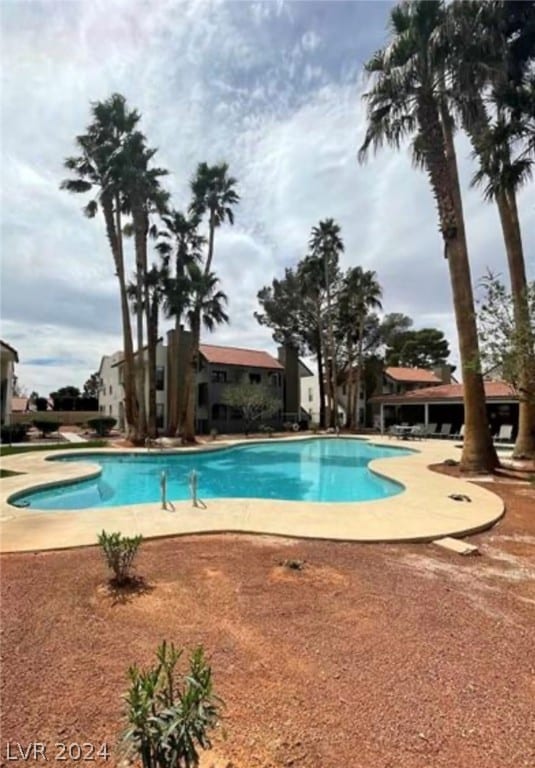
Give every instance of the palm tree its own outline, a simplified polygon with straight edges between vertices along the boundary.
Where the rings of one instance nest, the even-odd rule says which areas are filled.
[[[89,218],[94,218],[100,208],[102,212],[119,285],[123,333],[125,412],[127,427],[127,437],[132,438],[135,433],[138,415],[134,378],[134,354],[127,293],[122,232],[122,218],[123,200],[121,184],[117,163],[124,143],[134,130],[140,116],[136,110],[128,110],[125,97],[114,93],[108,100],[91,104],[92,121],[85,133],[78,136],[75,141],[81,154],[66,158],[64,165],[76,177],[64,180],[60,187],[74,193],[85,193],[92,192],[96,195],[84,206],[84,213]]]
[[[347,351],[347,368],[348,372],[347,387],[347,423],[350,428],[356,428],[359,424],[358,402],[363,369],[365,325],[367,319],[373,309],[381,309],[382,289],[378,282],[375,271],[363,269],[358,266],[351,269],[346,273],[339,301],[339,308],[341,323],[341,330],[345,338]],[[353,378],[353,366],[355,355],[355,339],[357,343],[357,349],[356,360],[357,364],[355,380]],[[353,381],[355,386],[353,395]]]
[[[228,175],[228,165],[224,163],[210,167],[205,163],[200,163],[191,184],[193,198],[190,208],[190,213],[194,220],[199,221],[207,214],[208,218],[208,244],[207,257],[204,266],[204,275],[208,283],[214,252],[215,230],[227,221],[232,225],[234,221],[233,206],[237,204],[240,198],[235,189],[236,179]],[[195,403],[194,399],[195,389],[191,382],[186,387],[186,400],[182,422],[184,426],[183,439],[188,442],[195,442],[194,419]],[[201,308],[200,304],[194,302],[191,312],[198,314],[190,323],[192,331],[192,341],[189,370],[196,370],[199,354],[200,332],[202,321],[200,316]]]
[[[478,339],[461,195],[453,136],[454,126],[445,88],[444,54],[438,33],[444,21],[444,3],[439,0],[416,0],[401,3],[392,10],[390,18],[392,38],[388,46],[374,55],[366,67],[373,80],[371,89],[365,96],[368,103],[368,128],[358,157],[364,159],[370,147],[380,148],[385,142],[398,149],[405,138],[413,137],[413,158],[426,171],[438,209],[439,223],[450,275],[463,376],[465,420],[465,437],[460,465],[462,472],[490,472],[499,464],[488,425],[483,379],[480,368]]]
[[[528,68],[535,55],[535,37],[531,36],[528,48],[522,46],[522,55],[517,54],[519,42],[530,19],[533,29],[535,14],[535,3],[463,3],[457,1],[449,5],[445,34],[450,47],[448,68],[453,96],[461,117],[462,124],[470,138],[479,166],[473,180],[473,185],[484,185],[484,199],[495,201],[498,209],[507,257],[515,315],[515,325],[523,342],[519,387],[519,425],[513,457],[518,458],[535,458],[535,407],[529,390],[535,371],[534,341],[529,312],[527,279],[516,196],[519,189],[532,177],[532,161],[526,150],[525,140],[529,135],[529,118],[518,103],[518,91],[528,85]]]
[[[240,198],[235,189],[237,183],[236,179],[228,175],[228,163],[211,166],[204,162],[198,165],[196,173],[191,182],[191,188],[193,199],[190,208],[190,214],[199,221],[208,213],[208,248],[205,269],[206,274],[210,273],[214,251],[215,229],[227,222],[233,226],[234,220],[233,206],[239,203]]]
[[[196,379],[199,363],[199,353],[201,326],[212,332],[217,325],[228,322],[228,317],[224,308],[227,302],[227,295],[218,288],[219,281],[213,272],[207,273],[197,264],[192,264],[190,270],[192,300],[190,308],[186,312],[191,333],[191,346],[192,352],[189,365],[186,371],[185,392],[185,409],[182,438],[185,443],[195,439]]]
[[[146,411],[146,399],[145,386],[147,381],[149,392],[155,390],[155,366],[150,366],[150,360],[155,359],[156,350],[150,348],[154,340],[150,340],[148,330],[151,323],[150,310],[147,248],[151,214],[164,215],[167,211],[168,193],[160,187],[160,178],[168,173],[162,168],[150,168],[149,164],[158,150],[147,148],[145,136],[138,130],[127,136],[120,159],[121,176],[124,193],[123,210],[131,214],[135,248],[137,285],[136,315],[137,321],[137,382],[139,409],[138,440],[143,442],[148,432],[151,437],[156,435],[156,415],[155,400],[148,398],[148,415]],[[145,357],[143,351],[143,329],[144,321],[147,331],[147,344],[148,376],[145,375]],[[152,235],[156,232],[153,226]]]
[[[326,295],[326,310],[328,349],[326,377],[328,394],[327,420],[329,427],[337,426],[338,420],[336,353],[334,342],[332,310],[331,302],[332,292],[332,284],[335,278],[333,267],[337,270],[339,257],[344,252],[344,245],[340,233],[340,226],[332,219],[326,219],[319,222],[317,226],[313,227],[309,243],[311,254],[314,258],[319,259],[323,270]]]
[[[172,348],[170,358],[173,362],[168,371],[168,386],[171,397],[169,401],[168,432],[173,436],[180,433],[181,427],[179,423],[180,411],[180,401],[178,389],[178,369],[177,364],[180,345],[180,332],[183,316],[191,301],[191,292],[190,269],[193,264],[199,264],[202,257],[202,250],[205,240],[197,231],[198,223],[196,219],[189,217],[178,211],[172,211],[162,219],[166,229],[160,232],[161,240],[156,246],[162,257],[168,275],[165,282],[164,311],[167,317],[175,317],[175,327],[171,344]],[[173,271],[169,270],[173,258]]]

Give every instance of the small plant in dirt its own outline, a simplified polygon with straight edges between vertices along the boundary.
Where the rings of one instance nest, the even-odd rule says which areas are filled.
[[[32,421],[34,426],[42,435],[40,436],[44,438],[51,434],[58,431],[62,423],[56,421],[41,419]]]
[[[305,564],[305,560],[291,559],[287,559],[280,562],[281,566],[290,570],[296,570],[300,571],[304,569]]]
[[[450,458],[443,461],[444,466],[455,467],[459,465],[459,461]]]
[[[157,661],[156,666],[144,670],[135,665],[129,669],[130,687],[124,698],[127,705],[128,726],[121,740],[121,746],[130,758],[137,757],[144,768],[195,768],[199,763],[199,751],[211,748],[210,733],[218,723],[222,700],[213,693],[212,672],[205,659],[203,648],[199,646],[190,656],[188,673],[178,676],[176,668],[183,652],[164,641],[156,651]]]
[[[107,533],[104,529],[98,538],[98,542],[103,552],[104,557],[109,567],[113,573],[112,583],[116,586],[124,586],[132,581],[132,576],[133,562],[143,537],[139,535],[132,537],[128,537],[122,536],[120,532]]]

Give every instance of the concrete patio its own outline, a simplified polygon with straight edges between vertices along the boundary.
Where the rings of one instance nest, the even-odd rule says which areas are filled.
[[[103,529],[119,531],[125,535],[141,534],[146,538],[206,532],[242,532],[297,537],[368,542],[427,541],[446,536],[462,536],[489,528],[503,515],[503,501],[494,494],[470,482],[431,472],[427,466],[460,456],[459,446],[447,441],[423,440],[409,444],[418,453],[371,461],[370,470],[404,484],[403,493],[384,499],[350,503],[334,503],[268,500],[264,499],[208,499],[205,508],[194,507],[190,501],[175,502],[172,509],[165,510],[157,503],[66,511],[29,512],[8,503],[7,498],[18,492],[95,476],[101,472],[95,463],[66,463],[45,461],[48,455],[60,456],[60,451],[24,453],[2,458],[2,468],[27,474],[4,478],[0,486],[0,552],[10,552],[55,549],[95,544],[97,536]],[[407,442],[375,436],[369,442],[391,446],[407,447]],[[203,449],[208,450],[223,450],[230,445],[245,444],[251,441],[228,440]],[[450,494],[464,494],[470,497],[470,503],[450,499]],[[117,453],[116,449],[102,449],[91,453]],[[179,449],[171,453],[180,454],[192,449]]]

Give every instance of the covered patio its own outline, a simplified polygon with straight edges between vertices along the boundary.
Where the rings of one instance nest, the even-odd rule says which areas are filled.
[[[434,424],[439,428],[442,424],[451,424],[453,434],[458,434],[464,422],[463,384],[449,384],[424,388],[397,395],[378,395],[370,399],[374,411],[378,416],[381,434],[396,424],[424,424],[426,428]],[[515,435],[518,424],[518,399],[510,385],[501,381],[485,381],[484,384],[488,416],[492,434],[497,434],[501,426],[508,424],[513,425],[513,435]]]

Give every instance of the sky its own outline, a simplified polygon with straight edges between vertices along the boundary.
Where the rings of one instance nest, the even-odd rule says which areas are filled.
[[[158,148],[157,163],[171,171],[165,182],[176,208],[185,209],[189,202],[189,183],[198,162],[228,162],[241,198],[233,225],[217,231],[214,267],[229,298],[230,324],[203,338],[206,342],[275,350],[269,331],[256,323],[257,291],[305,255],[311,227],[330,216],[340,223],[345,245],[342,267],[358,265],[375,270],[383,289],[383,310],[411,315],[416,327],[431,326],[443,329],[457,357],[450,284],[431,193],[424,174],[412,168],[408,152],[385,150],[362,166],[356,159],[365,128],[363,63],[388,40],[387,23],[391,2],[247,2],[100,0],[2,0],[1,184],[1,337],[19,351],[18,378],[23,389],[46,394],[62,385],[82,386],[104,355],[121,348],[119,297],[110,254],[100,218],[88,221],[82,214],[83,199],[60,190],[64,158],[75,151],[74,138],[89,124],[90,104],[119,91],[142,113],[141,127],[150,145]],[[468,185],[474,168],[468,143],[461,135],[457,141],[473,280],[475,284],[488,267],[505,275],[506,265],[497,211]],[[532,186],[520,194],[519,205],[528,271],[535,276],[535,209]]]

